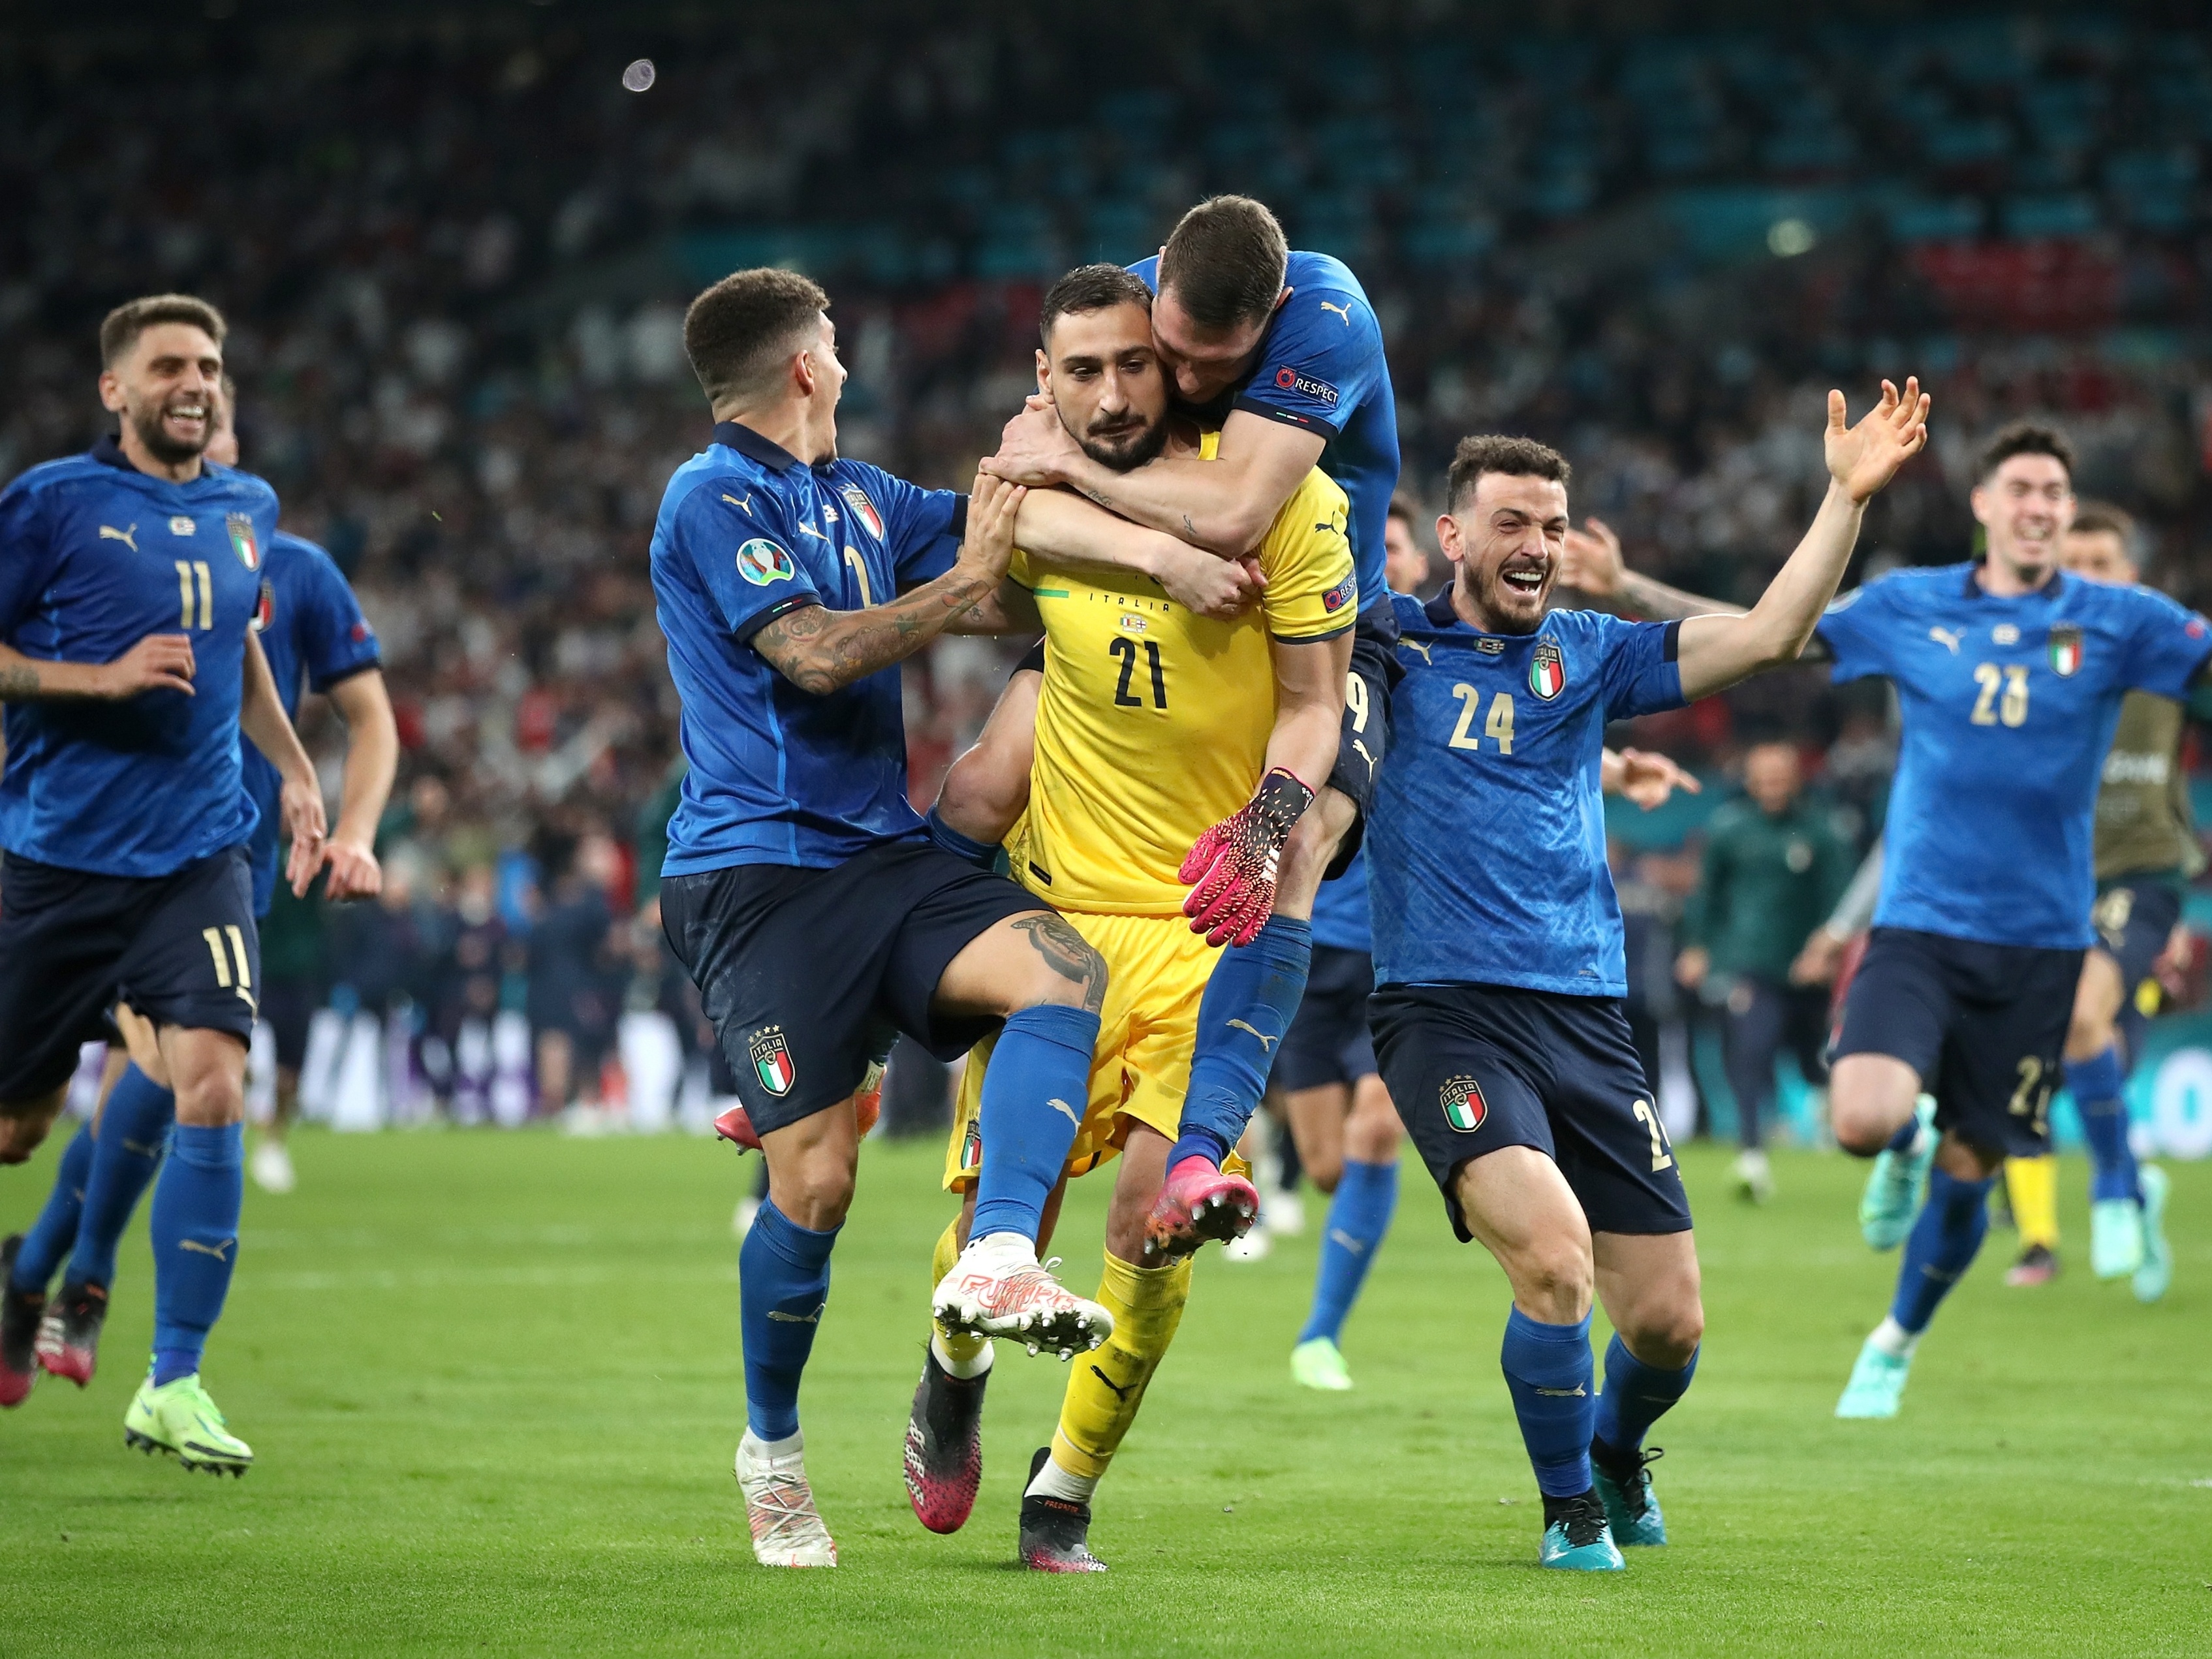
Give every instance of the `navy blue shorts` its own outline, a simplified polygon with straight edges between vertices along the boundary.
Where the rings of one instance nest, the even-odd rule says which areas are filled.
[[[1382,1077],[1412,1138],[1442,1192],[1453,1229],[1462,1242],[1472,1239],[1455,1192],[1457,1174],[1467,1162],[1507,1146],[1530,1146],[1552,1158],[1574,1192],[1593,1231],[1634,1235],[1681,1233],[1692,1226],[1686,1197],[1620,1001],[1486,985],[1380,986],[1370,1002],[1371,1022]]]
[[[2129,1002],[2162,953],[2184,907],[2182,893],[2167,881],[2149,877],[2114,882],[2100,893],[2091,915],[2097,939],[2096,947],[2116,960]]]
[[[941,1059],[955,1058],[997,1027],[995,1019],[934,1016],[930,1003],[946,967],[974,939],[1008,917],[1048,910],[1035,896],[919,839],[878,845],[831,869],[757,864],[665,877],[660,896],[665,936],[700,990],[703,1009],[756,1131],[764,1135],[848,1099],[902,1030]]]
[[[2029,1158],[2048,1151],[2047,1104],[2057,1084],[2083,955],[2081,949],[1996,945],[1910,930],[1876,927],[1849,991],[1833,1059],[1863,1052],[1887,1055],[1911,1065],[1937,1103],[1936,1124],[1981,1150]]]
[[[1358,811],[1325,873],[1325,880],[1342,875],[1359,851],[1380,766],[1390,741],[1392,690],[1405,673],[1395,650],[1397,634],[1395,614],[1386,600],[1365,607],[1355,621],[1338,759],[1326,784],[1352,800]]]
[[[1316,945],[1303,1000],[1279,1048],[1270,1077],[1274,1087],[1291,1092],[1333,1085],[1352,1086],[1378,1071],[1368,1024],[1367,1000],[1373,987],[1371,956],[1366,952]]]
[[[83,872],[10,857],[0,869],[0,1104],[18,1105],[42,1097],[70,1079],[82,1044],[111,1037],[108,1011],[121,1000],[155,1025],[222,1031],[250,1043],[260,982],[258,932],[253,912],[251,866],[243,845],[216,852],[164,877],[136,878]]]

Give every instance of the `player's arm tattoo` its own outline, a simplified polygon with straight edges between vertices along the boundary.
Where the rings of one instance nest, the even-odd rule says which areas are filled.
[[[1103,956],[1068,923],[1058,914],[1047,914],[1021,918],[1012,923],[1015,929],[1027,936],[1031,944],[1055,973],[1083,988],[1085,1010],[1096,1014],[1102,1009],[1108,973]]]
[[[752,635],[752,647],[799,688],[816,696],[830,694],[914,654],[981,601],[991,598],[996,578],[957,567],[944,576],[882,605],[857,611],[833,611],[817,604],[805,605],[776,618]]]

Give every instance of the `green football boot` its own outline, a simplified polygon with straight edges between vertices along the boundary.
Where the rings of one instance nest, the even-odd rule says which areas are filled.
[[[2166,1235],[2165,1220],[2171,1183],[2166,1171],[2154,1164],[2141,1167],[2138,1178],[2142,1200],[2141,1209],[2142,1262],[2132,1275],[2132,1288],[2137,1301],[2148,1304],[2160,1300],[2171,1284],[2174,1264],[2171,1245]]]
[[[157,1451],[174,1455],[186,1469],[241,1476],[254,1461],[251,1447],[226,1430],[225,1420],[194,1373],[156,1388],[149,1377],[143,1382],[125,1412],[125,1445],[152,1454]]]
[[[1350,1390],[1355,1386],[1340,1351],[1334,1340],[1323,1335],[1297,1344],[1291,1355],[1291,1369],[1294,1381],[1308,1388],[1335,1392]]]
[[[1662,1511],[1652,1489],[1648,1467],[1663,1455],[1663,1449],[1638,1449],[1627,1462],[1616,1462],[1601,1455],[1595,1442],[1591,1454],[1595,1487],[1606,1510],[1613,1540],[1620,1548],[1664,1546],[1668,1541]]]
[[[1541,1567],[1578,1571],[1617,1571],[1625,1570],[1625,1562],[1611,1535],[1604,1506],[1594,1490],[1566,1500],[1545,1499],[1547,1521],[1540,1546],[1540,1563]]]
[[[1857,1218],[1867,1244],[1879,1252],[1898,1247],[1908,1234],[1925,1199],[1936,1142],[1933,1126],[1936,1103],[1931,1096],[1920,1095],[1914,1113],[1922,1130],[1923,1150],[1904,1153],[1886,1148],[1875,1156],[1860,1204]]]
[[[1879,1348],[1870,1336],[1861,1351],[1834,1413],[1838,1418],[1888,1418],[1897,1416],[1911,1362],[1911,1356],[1895,1357]]]
[[[2091,1263],[2094,1274],[2101,1281],[2132,1276],[2144,1263],[2143,1207],[2130,1199],[2101,1199],[2092,1204]]]

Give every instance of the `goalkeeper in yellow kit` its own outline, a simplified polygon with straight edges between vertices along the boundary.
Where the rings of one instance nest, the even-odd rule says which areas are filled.
[[[1195,616],[1146,577],[1106,567],[1048,569],[1018,551],[992,622],[1031,619],[1046,632],[1026,808],[1004,839],[1014,879],[1051,904],[1108,960],[1109,979],[1088,1099],[1062,1180],[1119,1157],[1099,1298],[1115,1321],[1106,1345],[1078,1357],[1052,1446],[1037,1451],[1021,1510],[1021,1554],[1026,1565],[1050,1571],[1103,1571],[1085,1546],[1091,1498],[1181,1320],[1192,1262],[1146,1253],[1146,1225],[1178,1132],[1201,998],[1219,954],[1186,917],[1185,856],[1214,829],[1279,845],[1336,760],[1353,620],[1358,607],[1342,490],[1316,469],[1294,491],[1249,559],[1262,591],[1256,605],[1228,621]],[[1038,381],[1070,434],[1098,461],[1121,469],[1143,464],[1171,443],[1210,460],[1218,433],[1170,428],[1168,386],[1154,352],[1147,286],[1121,267],[1098,264],[1069,272],[1045,297]],[[915,1512],[930,1529],[950,1533],[966,1522],[980,1480],[980,1420],[991,1345],[939,1321],[933,1332],[908,1434],[905,1473]],[[963,1244],[979,1154],[980,1049],[963,1081],[945,1183],[968,1200],[938,1245],[933,1278],[945,1282]],[[1000,714],[1025,718],[1031,676],[1020,674]]]

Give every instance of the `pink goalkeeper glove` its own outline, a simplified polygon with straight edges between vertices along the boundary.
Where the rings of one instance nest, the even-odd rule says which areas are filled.
[[[1194,888],[1182,906],[1194,932],[1205,933],[1211,946],[1249,944],[1269,918],[1274,900],[1280,854],[1291,830],[1316,793],[1288,771],[1279,766],[1266,772],[1253,799],[1242,809],[1204,833],[1182,863],[1178,878]]]

